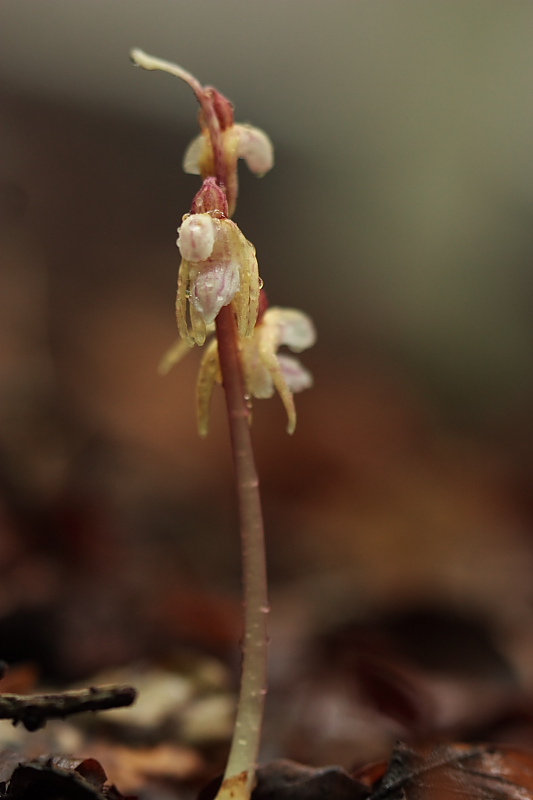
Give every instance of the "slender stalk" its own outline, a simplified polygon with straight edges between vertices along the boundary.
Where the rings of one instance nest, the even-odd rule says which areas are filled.
[[[267,625],[268,602],[263,522],[258,479],[253,453],[237,329],[232,304],[222,307],[216,318],[216,330],[219,360],[225,394],[238,497],[243,565],[244,603],[244,639],[240,694],[231,749],[218,800],[248,800],[255,783],[255,770],[259,751],[267,678]],[[135,64],[149,70],[163,70],[187,82],[194,92],[201,107],[203,122],[209,133],[213,153],[214,175],[219,187],[226,194],[230,217],[235,207],[237,182],[236,157],[230,159],[232,172],[229,168],[221,124],[227,128],[229,118],[233,122],[233,108],[229,101],[214,89],[201,86],[195,77],[179,66],[136,49],[131,51],[131,58]]]
[[[216,319],[219,358],[225,394],[237,487],[243,560],[244,607],[245,615],[242,678],[234,733],[228,762],[218,798],[249,797],[254,785],[261,731],[267,680],[267,626],[268,600],[263,522],[258,478],[254,460],[249,422],[249,415],[239,354],[235,317],[231,306],[224,306]]]
[[[228,187],[229,179],[226,161],[224,155],[220,124],[213,103],[211,95],[190,72],[171,62],[148,54],[138,48],[130,50],[130,57],[135,65],[147,70],[161,70],[181,79],[191,87],[200,105],[210,136],[214,154],[215,170],[219,184],[224,188]]]

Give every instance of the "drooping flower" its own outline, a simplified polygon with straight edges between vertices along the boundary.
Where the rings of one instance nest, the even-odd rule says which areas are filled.
[[[240,157],[246,162],[251,172],[260,177],[267,173],[273,167],[274,161],[273,145],[268,136],[260,129],[247,124],[232,124],[225,128],[221,128],[220,135],[222,142],[223,157],[225,162],[226,182],[226,191],[228,199],[229,216],[233,215],[238,192],[238,182],[237,161]],[[191,142],[184,156],[183,165],[184,171],[189,174],[198,174],[205,178],[216,174],[216,169],[214,153],[208,128],[204,124],[203,132]]]
[[[207,178],[193,201],[192,213],[184,216],[177,242],[182,258],[179,272],[176,305],[176,317],[180,336],[190,346],[204,344],[208,326],[213,322],[222,307],[232,303],[236,316],[239,335],[243,337],[251,336],[257,319],[260,288],[258,266],[254,247],[244,236],[237,225],[226,216],[227,207],[225,195],[217,184],[214,178]]]
[[[312,320],[304,313],[296,309],[273,307],[267,310],[255,327],[252,337],[239,341],[246,390],[250,397],[271,398],[276,388],[284,405],[288,419],[287,432],[293,434],[296,424],[296,413],[292,394],[312,386],[312,375],[292,356],[277,353],[284,344],[293,352],[300,352],[312,346],[317,339]],[[197,388],[198,423],[200,435],[205,436],[208,431],[210,402],[214,386],[222,381],[219,362],[217,341],[213,339],[208,346],[201,363]]]
[[[238,193],[237,159],[243,158],[252,172],[258,176],[262,176],[272,168],[274,163],[273,145],[270,139],[263,131],[248,124],[236,124],[234,120],[234,112],[232,103],[214,87],[202,86],[192,74],[175,64],[149,55],[138,49],[133,49],[130,55],[135,64],[149,70],[163,70],[183,80],[192,88],[200,105],[200,125],[202,132],[189,146],[185,155],[183,165],[185,172],[192,174],[200,174],[204,180],[209,177],[216,177],[227,195],[228,207],[227,216],[233,217]]]

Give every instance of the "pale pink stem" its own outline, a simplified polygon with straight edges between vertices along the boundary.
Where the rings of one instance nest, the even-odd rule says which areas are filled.
[[[260,740],[267,681],[267,627],[268,599],[263,521],[258,478],[253,453],[248,409],[237,342],[236,322],[231,305],[222,308],[216,319],[219,358],[226,401],[238,497],[243,560],[244,605],[245,615],[242,676],[233,741],[223,783],[218,798],[227,795],[249,797],[254,783]]]

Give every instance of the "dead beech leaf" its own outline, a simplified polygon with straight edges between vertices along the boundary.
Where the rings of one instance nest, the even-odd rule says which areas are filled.
[[[29,694],[35,691],[39,676],[37,666],[31,663],[21,663],[9,667],[1,679],[2,680],[1,689],[2,693],[23,694]]]
[[[107,743],[99,747],[95,745],[90,748],[91,757],[104,765],[109,782],[118,786],[124,792],[128,793],[140,791],[148,781],[171,783],[181,783],[189,781],[202,773],[205,765],[200,755],[193,749],[170,744],[163,744],[148,748],[133,748]]]
[[[368,793],[365,786],[352,779],[342,768],[334,766],[315,768],[284,759],[280,759],[259,766],[257,772],[257,783],[252,796],[253,800],[366,800]],[[222,780],[220,775],[199,792],[198,800],[214,800],[219,790]]]
[[[116,788],[106,783],[106,774],[102,767],[95,760],[60,759],[26,761],[16,767],[2,792],[2,797],[11,800],[134,800],[123,795]]]
[[[489,745],[447,744],[433,749],[421,748],[416,751],[402,745],[396,746],[383,776],[374,782],[368,800],[480,800],[531,800],[533,796],[533,752],[522,751],[508,747],[498,747]],[[363,769],[353,777],[366,784],[367,770]],[[374,777],[378,774],[375,767],[368,768]]]

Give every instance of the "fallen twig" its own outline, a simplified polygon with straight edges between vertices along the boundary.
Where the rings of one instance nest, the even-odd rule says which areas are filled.
[[[105,686],[103,687],[90,687],[82,690],[68,691],[56,694],[30,695],[0,694],[0,719],[12,719],[14,724],[22,723],[28,731],[34,731],[44,726],[49,719],[58,718],[63,718],[70,715],[87,711],[98,711],[132,705],[137,696],[134,687],[124,686]]]

